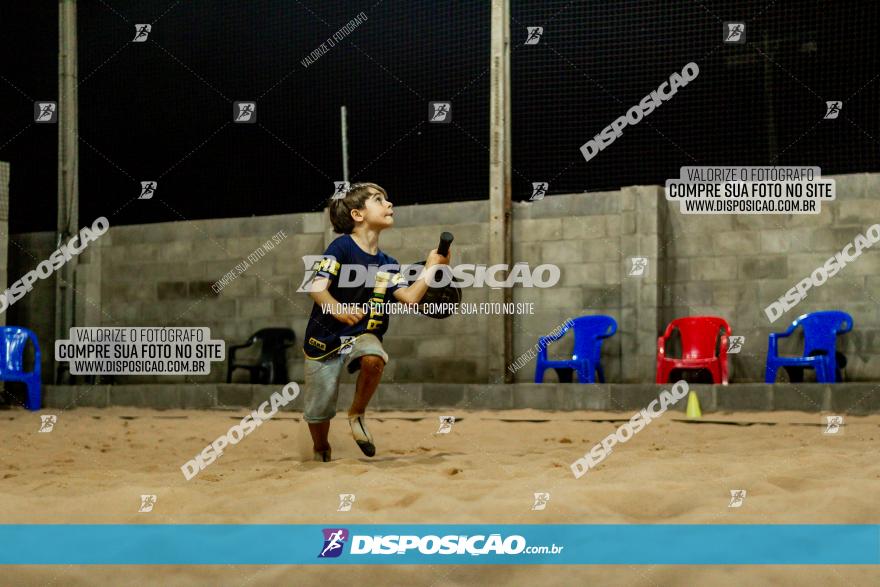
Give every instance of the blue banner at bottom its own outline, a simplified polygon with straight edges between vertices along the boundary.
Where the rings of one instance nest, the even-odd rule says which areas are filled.
[[[430,525],[212,525],[110,524],[106,525],[0,525],[0,564],[198,564],[457,564],[637,564],[664,565],[775,564],[794,565],[880,564],[880,525]]]

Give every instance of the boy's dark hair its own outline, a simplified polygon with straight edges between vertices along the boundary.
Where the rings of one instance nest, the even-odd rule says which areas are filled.
[[[355,222],[351,215],[351,210],[362,209],[367,199],[371,196],[370,188],[380,192],[387,200],[387,192],[375,183],[360,183],[352,184],[343,197],[331,198],[329,202],[329,213],[331,222],[335,232],[341,234],[349,234],[354,230]]]

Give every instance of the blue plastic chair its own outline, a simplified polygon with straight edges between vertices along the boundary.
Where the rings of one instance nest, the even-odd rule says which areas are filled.
[[[570,375],[572,371],[577,373],[579,383],[595,383],[595,374],[598,373],[599,383],[605,383],[604,373],[600,360],[602,341],[617,332],[617,324],[613,317],[602,315],[580,317],[567,322],[558,332],[552,335],[541,337],[538,342],[539,350],[535,374],[535,383],[543,383],[544,373],[549,368],[557,369],[560,381],[571,382]],[[571,360],[551,361],[547,355],[547,345],[562,338],[574,326],[574,348]]]
[[[820,383],[835,383],[837,378],[836,336],[853,330],[853,318],[844,311],[819,311],[798,316],[784,333],[770,333],[769,338],[765,383],[775,383],[778,368],[785,367],[813,368],[816,373],[816,381]],[[798,326],[803,328],[805,342],[803,357],[779,357],[777,340],[791,335]]]
[[[25,382],[27,389],[26,408],[35,412],[41,408],[41,355],[40,348],[36,334],[27,328],[10,326],[12,327],[0,327],[0,380]],[[34,358],[34,369],[31,373],[23,371],[23,361],[25,348],[29,339],[33,342],[35,351]]]

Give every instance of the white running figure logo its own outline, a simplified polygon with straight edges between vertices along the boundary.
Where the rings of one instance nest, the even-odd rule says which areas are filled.
[[[349,511],[351,510],[356,497],[355,494],[339,494],[340,503],[337,511]]]
[[[546,492],[539,493],[534,493],[534,503],[531,509],[534,511],[544,510],[545,509],[550,498],[550,494]]]
[[[452,427],[455,422],[455,416],[439,416],[440,426],[436,434],[447,434],[451,431]]]
[[[341,544],[343,532],[341,529],[335,532],[331,533],[329,538],[329,542],[326,548],[321,552],[321,557],[324,557],[328,552],[337,550],[342,548],[342,544]]]
[[[824,434],[837,434],[840,432],[840,428],[844,425],[844,420],[843,416],[835,415],[826,416],[827,424],[826,431],[825,429]]]
[[[40,433],[48,433],[52,431],[57,421],[57,415],[41,415],[41,425],[38,431]]]
[[[742,506],[745,498],[746,498],[746,490],[730,490],[731,499],[728,508],[738,508]]]
[[[142,502],[139,509],[139,513],[146,513],[151,512],[157,500],[157,496],[154,494],[152,495],[141,495]]]

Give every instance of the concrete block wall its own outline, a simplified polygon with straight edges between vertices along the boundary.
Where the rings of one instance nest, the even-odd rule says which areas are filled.
[[[513,361],[534,347],[540,337],[545,336],[569,319],[580,315],[600,313],[620,317],[622,308],[622,278],[624,268],[622,264],[621,237],[624,231],[620,192],[552,196],[542,200],[513,204],[513,262],[526,261],[532,269],[544,263],[557,264],[561,271],[560,283],[551,288],[516,288],[513,293],[513,302],[534,303],[534,315],[515,315],[513,323]],[[623,345],[633,342],[628,338],[616,336],[607,341],[603,349],[606,377],[618,382],[623,372],[622,357]],[[569,335],[547,348],[550,358],[571,356],[573,338]],[[533,359],[516,372],[515,379],[519,382],[533,381],[536,363]],[[557,381],[555,371],[547,371],[545,381]]]
[[[866,252],[772,326],[762,309],[880,218],[880,200],[876,196],[880,174],[838,176],[837,202],[826,203],[820,216],[684,216],[666,202],[660,187],[633,187],[614,192],[554,196],[513,205],[513,260],[535,266],[549,262],[561,267],[561,281],[551,289],[516,287],[513,302],[534,302],[534,314],[514,317],[513,360],[567,319],[586,314],[609,314],[619,322],[619,332],[603,345],[603,358],[608,382],[653,382],[657,336],[672,317],[716,313],[728,319],[735,333],[747,336],[742,354],[731,356],[733,382],[762,381],[768,332],[781,330],[801,312],[832,307],[851,312],[857,329],[845,337],[843,350],[849,355],[848,378],[863,381],[880,379],[880,318],[876,301],[879,282],[880,248]],[[79,324],[129,326],[159,325],[210,326],[213,336],[235,345],[262,327],[292,326],[301,342],[312,303],[306,294],[295,292],[304,275],[302,255],[321,253],[334,237],[322,212],[265,217],[207,220],[113,227],[83,255],[78,281]],[[442,321],[415,316],[393,316],[385,343],[392,359],[386,369],[387,382],[487,383],[488,316],[454,316]],[[444,229],[454,232],[453,263],[487,263],[488,201],[482,201],[396,207],[395,228],[382,235],[381,248],[405,264],[424,259]],[[52,341],[53,288],[51,282],[38,282],[37,289],[7,311],[10,322],[33,327],[43,341]],[[19,278],[56,248],[52,232],[10,236],[9,275]],[[216,295],[210,286],[281,229],[289,236]],[[120,383],[185,382],[186,377],[132,377],[118,377]],[[292,379],[302,382],[302,360],[298,346],[288,361]],[[488,302],[489,288],[464,290],[464,302]],[[648,268],[643,276],[630,276],[631,257],[648,257]],[[210,376],[192,380],[213,384],[225,380],[225,364],[215,364]],[[571,353],[571,336],[550,347],[550,357]],[[534,360],[516,373],[516,382],[530,382],[534,375]],[[52,356],[51,348],[44,349],[44,362]],[[555,373],[549,371],[546,381],[556,381]],[[345,372],[343,383],[354,379]]]
[[[243,343],[253,332],[266,327],[289,327],[294,329],[301,341],[312,303],[308,297],[295,291],[305,275],[301,255],[323,251],[323,221],[320,213],[261,217],[189,221],[114,227],[99,241],[101,260],[100,278],[101,312],[97,318],[101,325],[126,326],[208,326],[213,338],[224,339],[228,345]],[[239,275],[216,294],[212,289],[213,285],[279,231],[287,235]],[[128,376],[124,382],[183,381],[186,377]],[[198,381],[225,382],[225,364],[215,363],[210,377],[199,377]],[[302,364],[292,352],[289,367],[293,378],[302,379]],[[243,371],[236,374],[244,379],[247,374]]]
[[[854,330],[840,339],[842,350],[847,356],[846,378],[855,381],[880,380],[880,246],[866,249],[859,258],[819,287],[809,290],[807,298],[771,324],[763,309],[807,276],[871,225],[880,222],[880,174],[853,174],[835,177],[837,200],[823,203],[820,215],[682,215],[676,203],[662,202],[667,207],[660,245],[665,267],[661,306],[662,324],[676,317],[691,315],[716,315],[726,318],[735,334],[747,336],[741,354],[730,355],[731,379],[737,381],[763,381],[769,332],[783,332],[795,317],[816,310],[841,309],[854,316]],[[793,337],[780,345],[780,351],[795,353],[803,348],[801,338]],[[659,198],[663,198],[663,189],[658,187]]]
[[[7,287],[9,234],[8,230],[9,208],[9,181],[10,167],[9,163],[0,161],[0,291],[5,291]],[[0,325],[6,325],[6,314],[4,311],[0,316]]]
[[[666,210],[658,203],[656,187],[637,186],[614,192],[561,195],[534,202],[524,202],[514,205],[514,261],[528,261],[531,267],[544,263],[558,264],[561,270],[561,282],[553,288],[518,288],[514,290],[514,301],[535,301],[535,316],[516,316],[514,323],[514,359],[535,346],[537,340],[568,319],[585,315],[608,314],[618,322],[618,333],[603,343],[602,358],[607,381],[637,382],[653,380],[659,312],[658,308],[663,265],[660,261],[660,214]],[[562,358],[571,354],[574,339],[570,335],[547,348],[549,358]],[[535,364],[533,360],[516,373],[516,382],[533,381]],[[642,275],[630,275],[633,257],[648,258],[647,268]],[[557,381],[555,372],[547,371],[544,381]]]
[[[52,342],[55,336],[54,325],[55,299],[55,279],[34,281],[33,288],[27,295],[8,307],[5,313],[5,325],[24,326],[34,331],[41,345],[41,369],[43,382],[48,383],[53,382],[54,354]],[[46,259],[56,249],[55,232],[38,232],[34,233],[13,234],[9,236],[7,287]],[[30,358],[26,358],[26,364],[30,364]]]
[[[488,379],[487,348],[488,316],[453,316],[440,320],[411,315],[399,315],[390,317],[389,329],[383,341],[391,359],[385,370],[387,381],[396,382],[432,381],[442,383],[465,382],[484,382]],[[395,207],[395,228],[382,233],[380,247],[403,265],[424,260],[430,250],[438,247],[440,234],[444,231],[451,231],[455,238],[452,248],[452,263],[485,264],[488,257],[488,200],[450,204],[436,204]],[[463,291],[463,302],[488,302],[489,288],[469,288]],[[354,380],[346,371],[342,381]],[[338,235],[328,235],[328,243]]]

